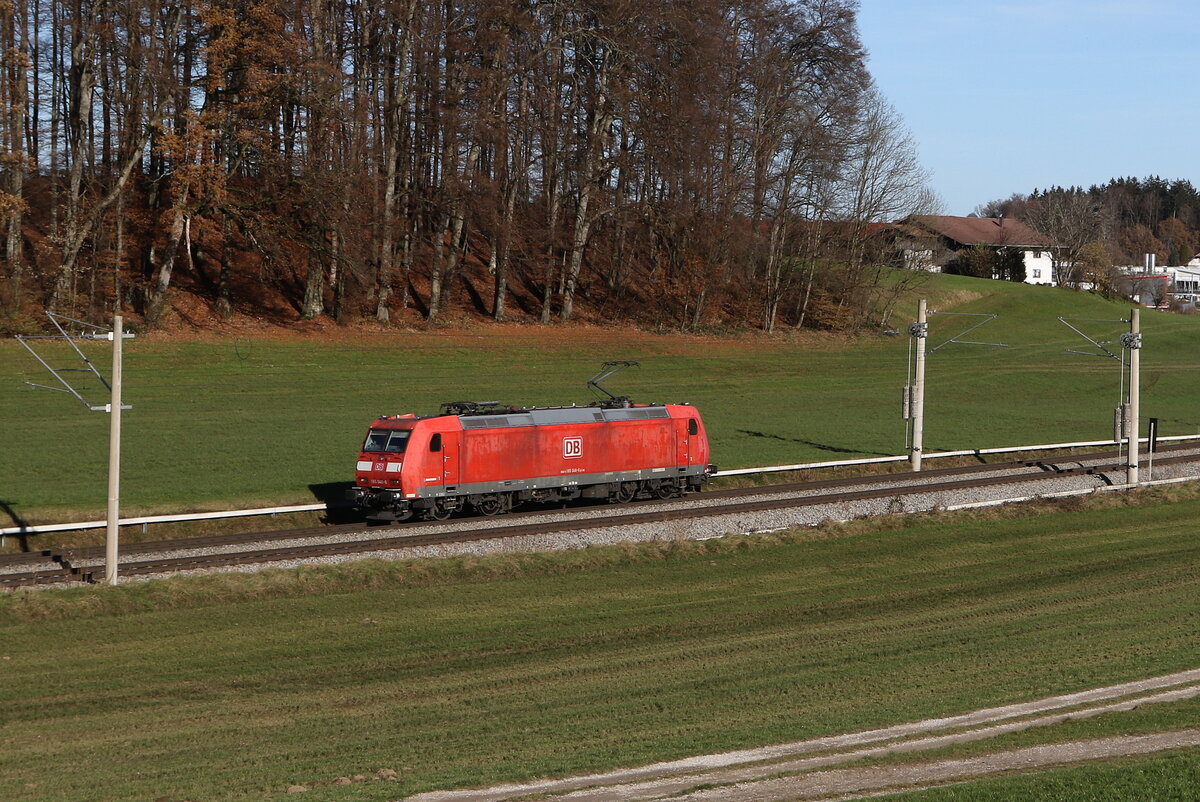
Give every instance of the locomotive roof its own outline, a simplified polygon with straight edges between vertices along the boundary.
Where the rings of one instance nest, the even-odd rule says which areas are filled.
[[[534,408],[517,410],[495,414],[462,414],[458,416],[464,429],[479,429],[522,426],[529,426],[662,419],[671,417],[664,406],[641,406],[624,408],[576,407]]]
[[[445,417],[458,417],[464,430],[510,427],[663,419],[672,417],[664,404],[624,407],[601,405],[561,407],[508,408],[496,406],[447,412],[435,415],[385,416],[381,419],[392,420],[406,419],[416,421]]]

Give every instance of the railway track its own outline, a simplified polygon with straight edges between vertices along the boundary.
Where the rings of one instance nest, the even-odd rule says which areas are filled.
[[[587,517],[546,521],[546,508],[513,513],[502,518],[467,519],[467,528],[429,532],[427,522],[412,522],[380,528],[381,536],[329,543],[331,537],[376,530],[359,523],[137,543],[122,547],[121,576],[137,576],[402,550],[422,547],[670,522],[698,518],[823,505],[1025,483],[1051,475],[1103,474],[1124,470],[1113,461],[1116,451],[1058,461],[1030,460],[841,479],[786,483],[757,487],[709,491],[681,499],[652,500],[655,510],[639,511],[636,505],[623,506],[617,514],[612,508],[582,507],[581,511],[604,509]],[[103,546],[0,556],[0,588],[96,582],[103,577]],[[1198,454],[1157,457],[1157,465],[1200,461]],[[489,522],[486,526],[469,526],[476,522]],[[287,540],[289,545],[270,545]]]

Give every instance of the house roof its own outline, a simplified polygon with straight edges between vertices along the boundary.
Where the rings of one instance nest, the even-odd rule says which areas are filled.
[[[902,222],[873,222],[859,223],[847,220],[802,220],[793,223],[798,230],[815,232],[825,236],[837,236],[844,237],[857,236],[868,239],[879,236],[907,236],[915,239],[935,237],[930,231]]]
[[[881,234],[885,234],[906,236],[915,239],[928,238],[932,236],[931,232],[927,229],[915,226],[905,222],[897,222],[895,223],[868,223],[864,230],[864,236],[871,237]]]
[[[1018,220],[1010,218],[982,218],[943,216],[915,216],[905,221],[929,230],[965,246],[977,245],[1027,247],[1052,247],[1049,239]]]

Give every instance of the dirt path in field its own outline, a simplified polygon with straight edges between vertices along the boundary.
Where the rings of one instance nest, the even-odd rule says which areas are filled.
[[[1019,771],[1182,748],[1200,747],[1200,729],[1038,746],[959,759],[816,771],[866,758],[926,751],[950,745],[983,740],[1007,733],[1108,713],[1131,710],[1141,705],[1184,700],[1200,696],[1200,668],[1180,673],[954,716],[750,750],[695,757],[607,773],[474,790],[431,792],[409,798],[413,802],[494,802],[527,798],[601,802],[670,799],[740,802],[856,798],[888,791],[928,787],[1008,771]]]
[[[903,791],[919,790],[1013,771],[1022,772],[1077,763],[1149,754],[1167,750],[1200,746],[1200,729],[1141,736],[1126,736],[1025,748],[964,759],[934,761],[914,764],[829,771],[793,777],[783,777],[702,790],[671,798],[687,802],[789,802],[793,800],[843,800]]]

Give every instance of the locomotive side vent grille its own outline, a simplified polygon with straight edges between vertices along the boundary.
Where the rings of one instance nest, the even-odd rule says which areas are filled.
[[[663,407],[637,407],[633,408],[627,408],[604,410],[604,418],[609,421],[627,421],[670,418],[669,412]]]
[[[511,414],[509,415],[479,416],[473,417],[460,417],[461,423],[464,429],[481,429],[500,428],[535,425],[531,414]]]

